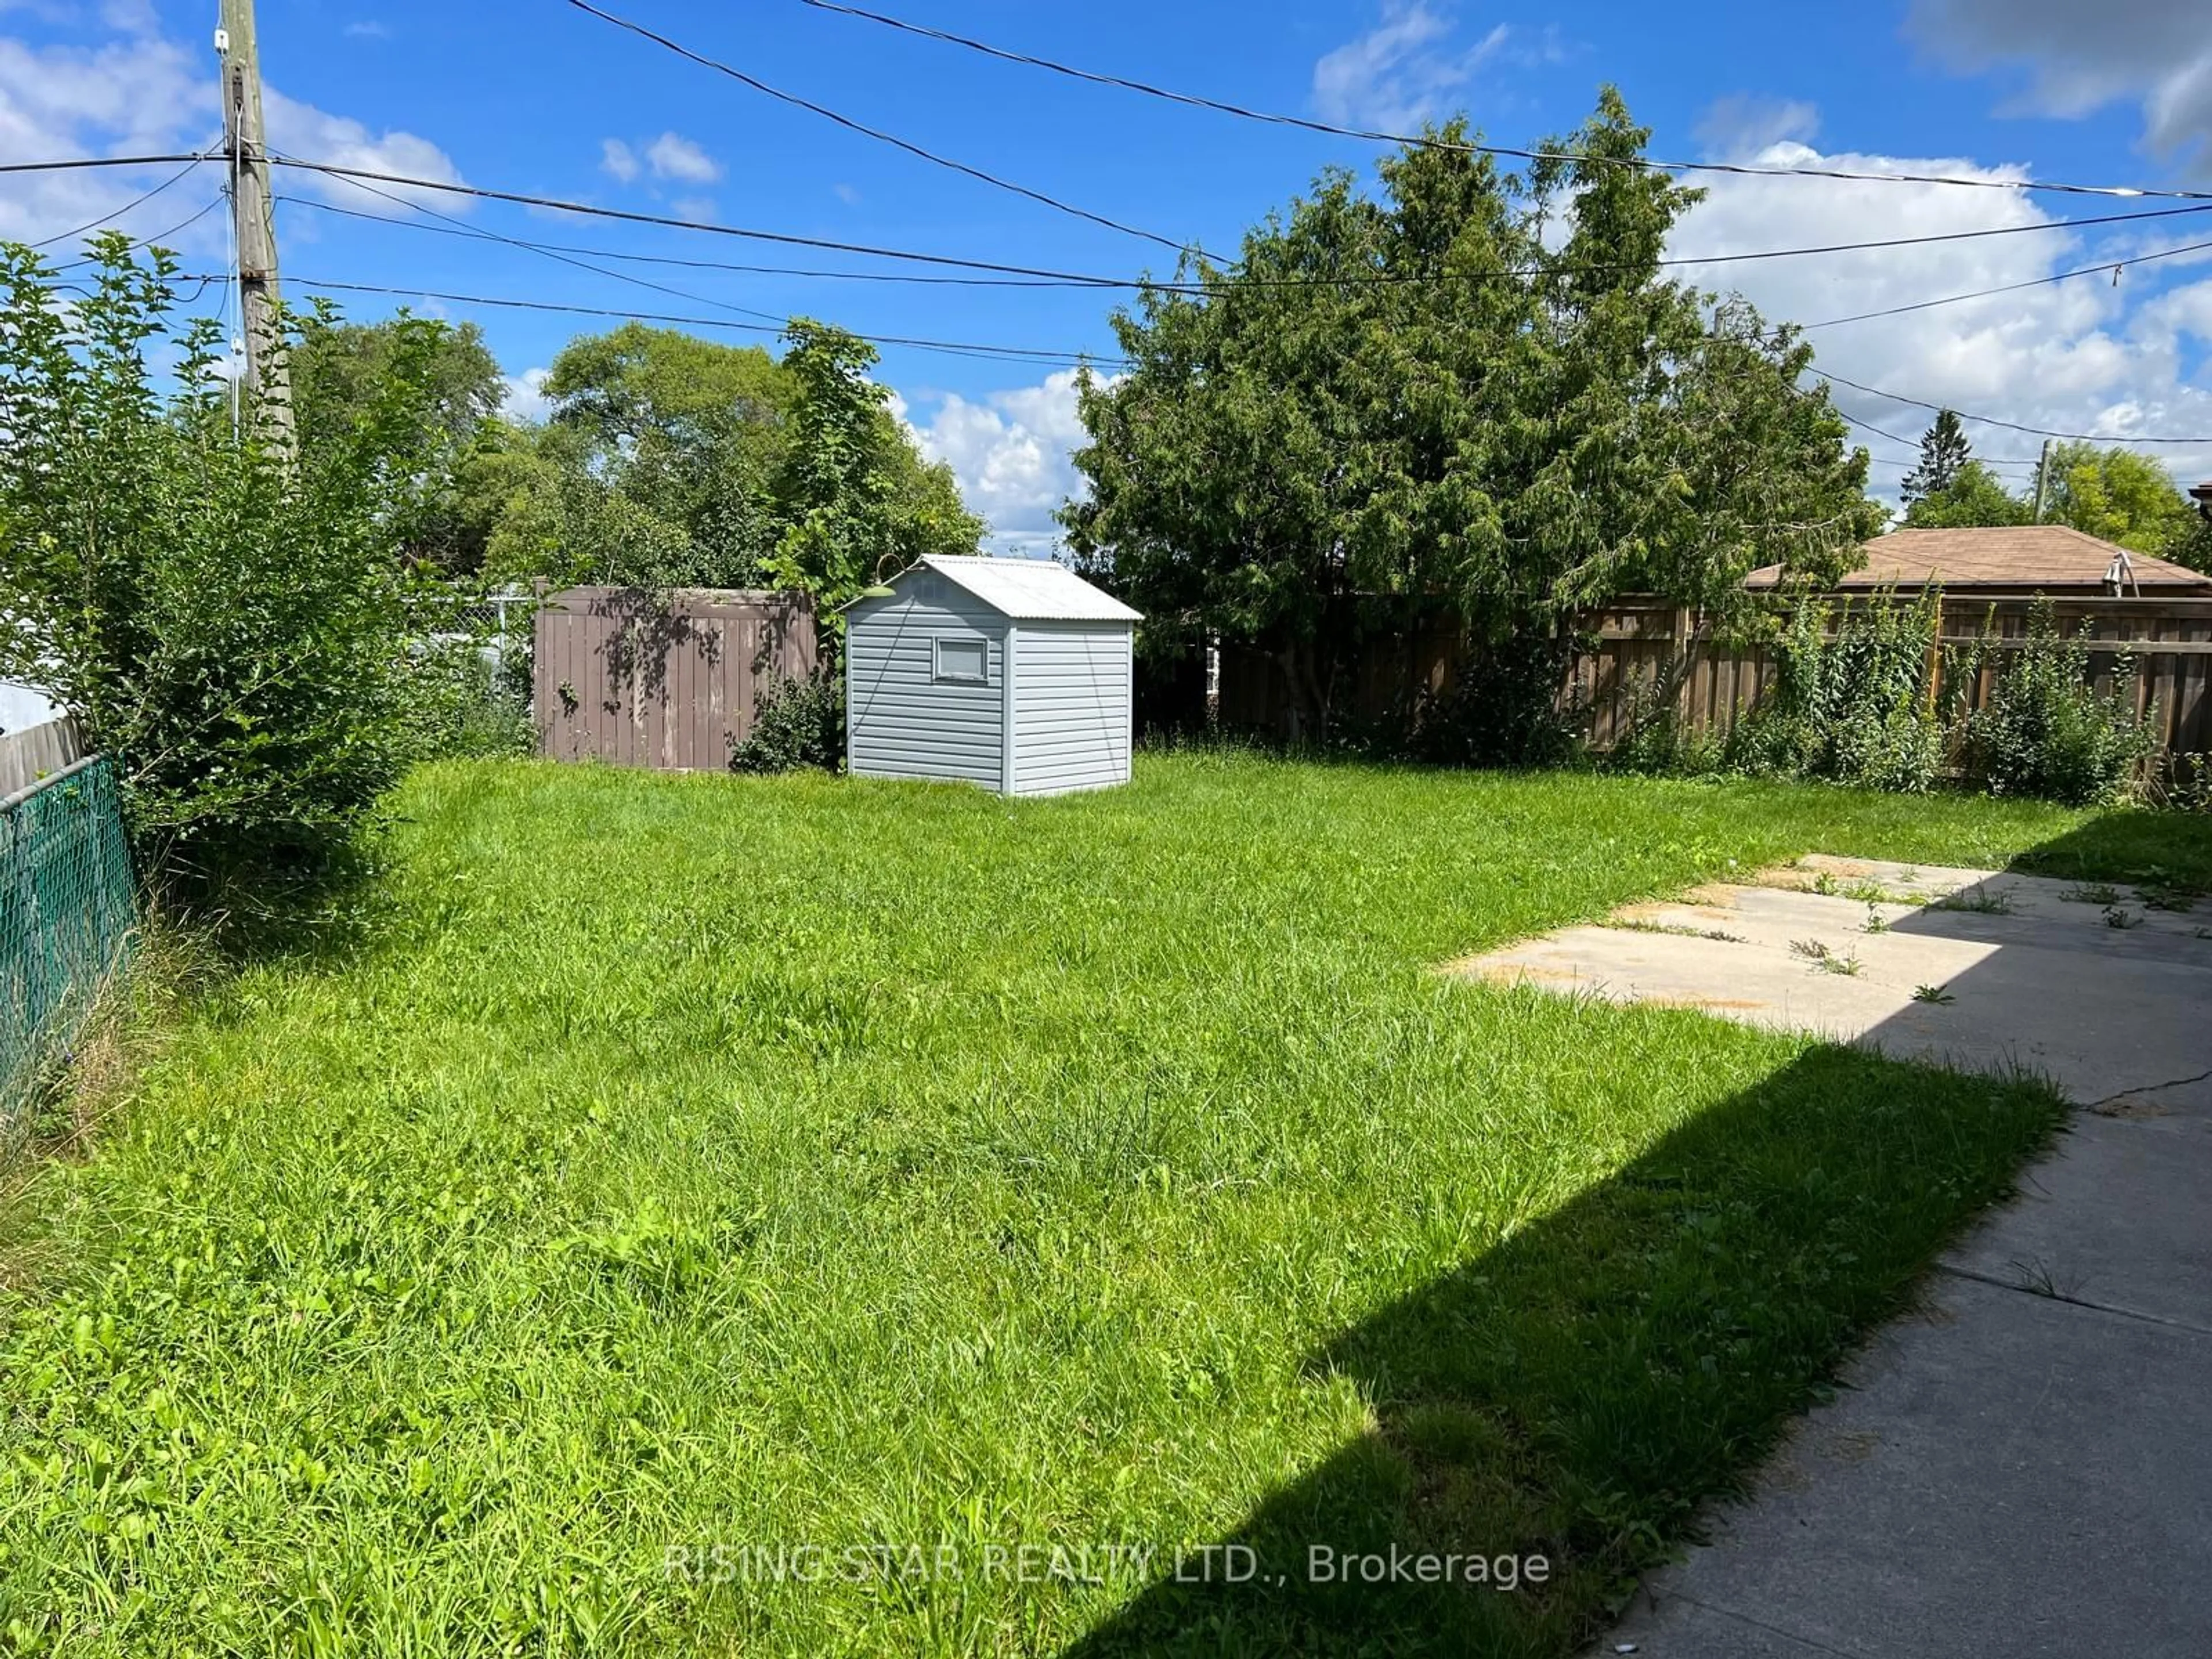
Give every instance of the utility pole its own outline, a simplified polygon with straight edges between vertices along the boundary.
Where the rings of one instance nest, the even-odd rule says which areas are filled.
[[[264,136],[261,86],[252,0],[221,0],[216,47],[222,65],[222,94],[236,245],[246,381],[279,450],[289,453],[295,441],[289,371],[278,319],[278,276],[270,172]]]
[[[2043,442],[2037,469],[2033,516],[2033,522],[2039,525],[2043,522],[2045,505],[2052,440],[2046,438]]]

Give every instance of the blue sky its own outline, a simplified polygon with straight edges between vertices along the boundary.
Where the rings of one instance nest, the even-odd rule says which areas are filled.
[[[1571,128],[1606,80],[1620,85],[1661,155],[2191,187],[2212,186],[2212,33],[2182,0],[1927,0],[1846,7],[1590,5],[1552,12],[1437,0],[1300,0],[1267,7],[1218,0],[1035,8],[992,0],[874,0],[880,9],[1036,53],[1266,108],[1395,128],[1464,108],[1498,142],[1520,144]],[[273,143],[295,155],[725,224],[1091,272],[1165,270],[1166,251],[958,176],[792,109],[554,0],[395,4],[368,0],[263,0],[259,21]],[[983,169],[1172,239],[1233,250],[1241,229],[1333,163],[1371,169],[1374,146],[1250,124],[1053,77],[784,0],[719,5],[609,0],[607,7],[777,85]],[[2030,424],[2112,434],[2212,434],[2212,251],[1963,305],[1820,331],[1821,363],[1867,384]],[[425,233],[410,209],[289,174],[285,191],[381,216],[352,220],[300,202],[279,208],[288,276],[695,315],[809,313],[860,331],[1074,351],[1111,348],[1101,296],[1076,291],[906,286],[629,265],[632,273],[696,297],[658,294],[493,242]],[[198,148],[216,131],[212,2],[0,0],[0,160]],[[1078,434],[1066,373],[893,347],[879,371],[929,451],[949,460],[1008,550],[1048,546],[1050,508],[1073,484],[1065,454]],[[1776,315],[1810,322],[2212,239],[2211,211],[2200,216],[1711,270]],[[2130,203],[1926,185],[1818,184],[1764,178],[1722,179],[1675,238],[1682,255],[2045,222],[2129,209]],[[885,270],[875,262],[425,197],[477,229],[610,250],[765,264]],[[0,235],[46,237],[119,204],[164,173],[0,181]],[[417,308],[481,322],[528,413],[532,375],[592,320],[422,301]],[[211,199],[219,182],[210,167],[120,222],[139,234],[162,229]],[[1838,393],[1850,414],[1910,438],[1927,415],[1881,397]],[[189,269],[215,269],[224,256],[219,211],[177,236]],[[1978,448],[2010,465],[2033,455],[2034,438],[1974,427]],[[1908,452],[1867,429],[1879,484],[1893,488]],[[2212,477],[2210,444],[2164,452],[2181,475]],[[398,301],[348,297],[352,315],[380,315]]]

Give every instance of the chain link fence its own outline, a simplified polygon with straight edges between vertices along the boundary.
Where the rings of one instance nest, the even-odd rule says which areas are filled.
[[[64,1053],[107,977],[124,958],[136,917],[133,888],[112,764],[94,755],[0,800],[0,1133],[11,1141],[22,1126],[23,1112],[49,1064]]]

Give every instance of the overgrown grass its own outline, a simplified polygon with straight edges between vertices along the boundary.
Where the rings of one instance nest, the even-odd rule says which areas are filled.
[[[1198,755],[1149,762],[1122,792],[1015,805],[961,788],[635,775],[517,763],[433,768],[405,789],[388,924],[352,955],[247,970],[190,1017],[87,1162],[54,1164],[15,1206],[15,1247],[54,1267],[4,1294],[0,1647],[76,1653],[935,1653],[1273,1650],[1558,1653],[1735,1478],[1964,1218],[1997,1194],[2055,1121],[2043,1091],[1924,1073],[1667,1010],[1599,1007],[1438,975],[1439,959],[1771,859],[1819,849],[1946,863],[1997,862],[2062,840],[2086,866],[2096,831],[2054,808],[1747,784],[1423,774]],[[1520,1590],[1320,1590],[1298,1582],[1306,1544],[1385,1541],[1551,1556],[1551,1582]],[[714,1546],[921,1546],[939,1576],[702,1583],[667,1568]],[[1152,1546],[1149,1571],[1024,1583],[1003,1547]],[[1284,1584],[1154,1586],[1177,1546],[1246,1540]]]

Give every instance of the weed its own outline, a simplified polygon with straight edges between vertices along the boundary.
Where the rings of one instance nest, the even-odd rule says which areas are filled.
[[[1923,983],[1917,986],[1912,993],[1912,999],[1918,1002],[1935,1005],[1947,1005],[1955,1001],[1955,997],[1943,986]]]
[[[1838,955],[1822,941],[1809,939],[1794,941],[1790,947],[1793,953],[1811,962],[1815,970],[1848,976],[1856,976],[1862,970],[1863,964],[1855,954]]]
[[[2118,903],[2123,896],[2119,889],[2109,884],[2096,883],[2079,885],[2062,890],[2059,896],[2063,901],[2104,908]]]
[[[1985,884],[1978,884],[1936,901],[1928,908],[1940,911],[1993,915],[2009,915],[2012,906],[2009,892],[1989,889]]]
[[[1870,901],[1868,905],[1868,915],[1862,931],[1870,934],[1881,934],[1890,931],[1891,924],[1881,915],[1878,903]]]
[[[2110,928],[2124,931],[2142,926],[2142,918],[2140,913],[2130,912],[2116,904],[2106,908],[2103,913],[2106,924]]]

